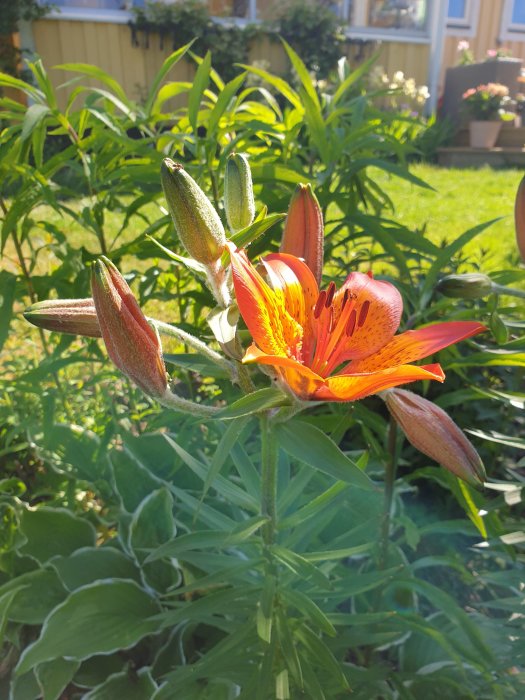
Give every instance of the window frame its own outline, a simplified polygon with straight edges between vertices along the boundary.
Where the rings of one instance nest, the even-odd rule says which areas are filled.
[[[521,24],[515,23],[512,22],[512,16],[514,8],[514,4],[515,0],[505,0],[502,13],[500,33],[500,39],[510,41],[525,41],[525,23]]]
[[[431,39],[431,24],[435,0],[426,0],[426,25],[424,29],[389,28],[373,27],[368,25],[368,19],[369,1],[365,0],[358,1],[354,3],[353,22],[346,27],[346,35],[350,38],[366,40],[377,40],[389,42],[397,42],[421,44],[428,44]]]
[[[465,14],[463,18],[452,18],[448,16],[448,11],[447,9],[446,30],[446,34],[448,35],[464,37],[472,37],[476,35],[477,31],[480,13],[480,0],[466,0],[465,9]]]

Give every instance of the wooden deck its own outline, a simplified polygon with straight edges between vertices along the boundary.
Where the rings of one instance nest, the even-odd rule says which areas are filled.
[[[466,168],[479,168],[484,166],[488,166],[494,168],[525,168],[525,149],[517,147],[495,147],[491,149],[477,149],[466,146],[457,146],[438,149],[438,164],[443,167]]]
[[[525,168],[525,127],[515,127],[509,124],[503,124],[495,147],[491,149],[478,149],[469,147],[469,136],[468,129],[461,129],[456,136],[453,146],[438,149],[438,164],[444,167],[467,168],[478,168],[486,165],[495,168],[511,167],[516,168]]]

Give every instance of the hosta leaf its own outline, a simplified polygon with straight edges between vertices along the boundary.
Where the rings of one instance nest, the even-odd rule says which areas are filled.
[[[76,590],[60,605],[46,619],[39,638],[24,650],[16,669],[17,674],[23,674],[37,664],[62,656],[75,660],[82,660],[96,654],[106,654],[131,647],[144,637],[158,631],[158,622],[152,617],[159,612],[159,606],[153,598],[135,583],[130,581],[115,580],[98,582]]]

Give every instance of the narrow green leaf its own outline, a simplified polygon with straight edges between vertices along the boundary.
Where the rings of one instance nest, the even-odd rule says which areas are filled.
[[[20,137],[23,140],[27,139],[33,132],[47,115],[51,112],[50,108],[46,105],[35,103],[28,108],[24,118],[23,125]]]
[[[254,499],[241,488],[223,477],[219,475],[214,480],[212,486],[227,499],[236,504],[251,511],[256,512],[259,510],[259,505]],[[190,454],[169,435],[165,434],[163,436],[186,465],[205,483],[208,474],[209,468]],[[196,510],[200,513],[199,509]]]
[[[188,119],[196,135],[197,129],[197,117],[202,96],[209,83],[211,66],[211,54],[209,50],[205,57],[199,65],[193,82],[193,86],[188,97]]]
[[[8,336],[9,328],[13,313],[13,306],[15,298],[16,280],[16,276],[3,269],[0,273],[0,350],[1,350]]]
[[[454,255],[464,247],[469,242],[490,226],[500,220],[500,217],[494,219],[476,226],[468,230],[445,247],[438,255],[425,275],[420,302],[420,308],[423,309],[427,304],[439,276],[450,262]]]
[[[195,40],[194,39],[180,48],[167,57],[156,74],[154,78],[145,103],[145,111],[148,116],[151,115],[153,107],[156,103],[157,93],[163,81],[173,66],[181,59],[191,46]]]
[[[107,654],[131,647],[144,637],[158,631],[158,622],[152,617],[159,612],[159,607],[155,600],[134,582],[117,580],[97,582],[76,590],[61,605],[57,606],[45,621],[39,638],[25,649],[16,668],[16,673],[21,675],[40,663],[63,656],[73,660],[83,660],[95,654]]]
[[[319,513],[325,508],[332,504],[337,497],[349,487],[348,483],[344,482],[338,481],[323,493],[312,500],[306,505],[288,517],[280,521],[279,526],[280,530],[296,527]]]
[[[212,110],[209,116],[207,124],[207,133],[210,137],[214,134],[218,126],[220,120],[227,108],[230,102],[242,85],[246,77],[246,73],[241,73],[226,84],[219,94],[217,101]]]
[[[121,85],[110,75],[98,67],[90,64],[80,63],[67,63],[63,64],[57,65],[54,68],[83,74],[100,81],[108,87],[117,97],[121,102],[129,107],[129,101],[127,96]]]
[[[262,69],[250,65],[240,64],[242,68],[262,78],[279,91],[301,114],[304,110],[298,95],[285,80],[274,75]]]
[[[362,77],[367,74],[379,57],[380,52],[376,52],[368,59],[362,63],[339,85],[334,94],[332,102],[333,106],[336,106],[350,88]]]
[[[229,419],[238,418],[242,416],[248,416],[258,412],[285,405],[289,405],[290,399],[281,390],[271,387],[258,390],[243,397],[219,412],[215,417],[218,419]]]
[[[283,588],[282,593],[284,599],[292,606],[302,613],[309,622],[314,625],[327,634],[332,637],[336,636],[336,632],[335,628],[320,608],[305,594],[298,590],[293,590],[289,588]]]
[[[208,475],[205,480],[201,499],[204,499],[212,483],[219,474],[221,469],[229,457],[233,447],[239,440],[240,436],[250,419],[246,417],[235,419],[229,424],[219,443],[211,461]]]
[[[283,449],[296,459],[324,473],[328,474],[334,478],[364,489],[375,489],[374,484],[355,462],[343,453],[340,449],[327,435],[314,425],[298,420],[293,420],[289,422],[275,425],[275,429],[278,440]]]
[[[464,501],[465,509],[468,516],[477,528],[483,538],[487,540],[487,532],[483,518],[479,515],[479,509],[474,502],[468,485],[462,480],[458,478],[457,482]]]
[[[279,609],[276,615],[277,631],[280,642],[280,647],[288,669],[292,675],[299,688],[303,688],[303,678],[301,664],[297,650],[292,630],[289,624],[289,620],[286,616],[283,611]]]
[[[277,545],[273,545],[272,550],[275,557],[285,566],[302,579],[315,581],[321,588],[329,587],[329,579],[316,567],[312,564],[304,557],[284,547]]]
[[[238,231],[231,236],[230,239],[238,248],[243,248],[247,246],[274,225],[284,219],[286,215],[284,214],[271,214],[260,220],[256,220],[251,224],[245,228]]]
[[[170,541],[163,544],[159,547],[147,557],[146,561],[149,562],[169,557],[175,557],[186,551],[190,551],[198,549],[219,548],[230,547],[241,543],[248,539],[267,522],[267,518],[262,516],[256,516],[240,523],[238,526],[229,531],[206,531],[194,532],[189,534],[181,535]]]
[[[299,78],[305,91],[318,112],[320,113],[320,102],[310,74],[304,63],[298,55],[285,40],[281,38],[282,43],[295,71]]]

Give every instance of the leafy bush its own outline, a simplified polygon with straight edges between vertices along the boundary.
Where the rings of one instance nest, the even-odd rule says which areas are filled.
[[[189,47],[168,57],[142,105],[134,104],[112,78],[93,66],[71,65],[68,70],[100,80],[101,88],[79,87],[63,112],[41,63],[31,65],[36,87],[3,75],[0,83],[24,89],[33,99],[29,110],[4,97],[2,118],[10,124],[1,133],[2,245],[7,266],[1,273],[0,340],[3,344],[1,447],[6,478],[0,482],[0,507],[4,526],[0,548],[0,609],[5,622],[1,690],[15,700],[68,697],[207,698],[343,698],[352,689],[354,698],[519,697],[523,688],[524,632],[522,621],[523,537],[520,414],[525,399],[516,380],[523,374],[522,312],[517,304],[525,276],[518,267],[490,274],[497,286],[478,298],[444,297],[436,284],[464,263],[463,248],[489,224],[481,224],[442,248],[391,218],[388,197],[374,178],[374,166],[424,187],[405,165],[414,149],[396,133],[397,115],[383,115],[362,85],[370,63],[351,73],[343,60],[331,91],[323,95],[296,54],[285,44],[299,87],[252,66],[225,84],[204,56],[192,84],[168,82],[169,70]],[[249,155],[259,216],[246,235],[252,257],[276,248],[281,220],[297,183],[311,183],[325,216],[325,282],[342,283],[350,269],[373,270],[396,283],[404,298],[403,330],[445,320],[483,319],[494,334],[439,353],[448,378],[444,387],[424,387],[425,394],[473,432],[491,478],[486,493],[478,493],[406,445],[379,399],[300,406],[308,412],[272,429],[279,443],[275,541],[269,543],[260,463],[268,459],[268,409],[286,412],[282,396],[261,373],[249,395],[229,382],[210,326],[206,320],[216,303],[178,243],[162,198],[158,169],[165,155],[183,161],[222,215],[225,161],[234,150]],[[162,312],[183,332],[163,346],[179,398],[223,412],[214,420],[160,408],[109,366],[97,340],[31,332],[16,317],[22,306],[45,298],[90,296],[86,266],[102,253],[118,263],[149,317]],[[44,145],[55,133],[68,140],[65,149],[52,154]],[[215,355],[187,344],[192,335],[210,341]],[[187,94],[186,104],[172,112],[169,99]],[[257,76],[265,87],[245,87],[247,72]],[[230,326],[232,310],[219,324],[224,334]]]

